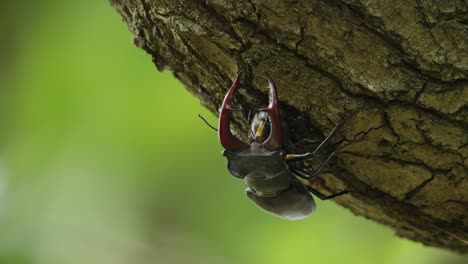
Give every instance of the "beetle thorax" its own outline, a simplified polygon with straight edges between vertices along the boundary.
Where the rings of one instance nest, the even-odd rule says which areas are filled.
[[[288,188],[290,184],[290,174],[284,161],[283,155],[280,151],[270,152],[262,148],[258,142],[252,142],[247,150],[237,153],[225,151],[224,155],[228,158],[228,170],[235,176],[244,179],[247,186],[251,188],[260,194],[267,195],[272,195],[282,191]]]

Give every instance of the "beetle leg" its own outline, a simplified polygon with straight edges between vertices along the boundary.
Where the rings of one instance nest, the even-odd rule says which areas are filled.
[[[295,175],[303,179],[310,180],[312,179],[312,175],[310,175],[300,170],[301,169],[290,168],[291,172]]]
[[[292,169],[293,172],[298,174],[300,177],[305,179],[310,180],[316,177],[322,172],[325,167],[336,154],[335,152],[332,152],[327,158],[312,175],[310,175],[302,171],[296,169]]]
[[[308,190],[320,199],[323,200],[333,199],[334,198],[348,193],[350,192],[346,190],[336,193],[332,194],[327,196],[314,189],[309,187]]]
[[[219,121],[218,128],[218,135],[221,143],[224,148],[231,151],[240,151],[244,149],[248,148],[248,144],[242,141],[233,135],[230,129],[230,122],[232,111],[235,111],[236,109],[231,108],[230,103],[233,97],[239,86],[239,79],[241,74],[240,72],[224,98],[221,108]]]
[[[331,199],[348,193],[350,192],[346,190],[336,193],[332,194],[327,196],[321,193],[317,190],[311,187],[312,186],[307,186],[308,191],[309,191],[322,200],[326,200]],[[315,173],[312,175],[310,175],[304,172],[297,169],[291,169],[292,173],[302,178],[310,181],[311,180],[317,176],[319,175]]]
[[[322,141],[317,140],[313,140],[305,138],[306,139],[303,139],[297,142],[293,143],[288,146],[289,147],[300,145],[318,145],[322,143]]]
[[[344,122],[339,122],[333,129],[329,134],[312,153],[308,152],[309,153],[299,154],[289,154],[285,156],[285,161],[288,162],[302,161],[306,160],[311,159],[326,146],[327,146],[332,137],[334,136],[343,123]]]
[[[312,178],[315,177],[321,173],[325,167],[336,154],[335,152],[332,152],[327,158],[319,167],[314,173],[312,176]]]
[[[322,142],[313,153],[315,154],[316,153],[320,151],[330,142],[331,138],[335,135],[338,130],[343,124],[345,122],[341,121],[339,122],[338,122],[329,134]]]
[[[316,141],[308,139],[303,139],[299,141],[298,142],[292,143],[286,146],[285,149],[286,153],[297,152],[296,150],[299,149],[305,149],[303,148],[309,149],[312,147],[316,148],[321,142],[322,141]]]
[[[280,117],[278,108],[276,88],[270,76],[266,73],[269,85],[270,91],[270,95],[269,106],[266,108],[260,109],[260,111],[264,111],[268,113],[271,124],[271,130],[270,135],[266,141],[262,144],[266,150],[275,150],[283,146],[282,137],[282,129]]]

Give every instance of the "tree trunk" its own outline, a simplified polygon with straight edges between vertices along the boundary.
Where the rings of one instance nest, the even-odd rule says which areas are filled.
[[[346,189],[351,193],[335,198],[336,202],[358,214],[395,228],[397,234],[429,245],[468,253],[468,60],[468,3],[463,0],[368,1],[364,0],[303,1],[285,0],[272,1],[198,0],[110,0],[135,34],[134,43],[148,52],[159,70],[170,69],[205,106],[216,113],[229,86],[238,72],[243,70],[242,88],[237,96],[237,102],[244,107],[257,108],[266,102],[268,92],[263,72],[267,71],[276,83],[280,103],[293,140],[322,138],[341,120],[351,116],[340,131],[335,144],[339,152],[337,161],[320,177],[321,181],[309,183],[325,193],[335,193]],[[235,130],[243,137],[247,128],[246,120],[237,115]],[[316,168],[316,162],[306,167]]]

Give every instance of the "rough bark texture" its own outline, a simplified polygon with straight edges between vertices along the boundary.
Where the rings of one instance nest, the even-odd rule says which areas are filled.
[[[135,34],[134,43],[148,52],[159,70],[169,69],[215,114],[234,76],[244,69],[243,88],[237,98],[239,105],[257,107],[267,101],[267,91],[263,71],[268,71],[276,82],[280,102],[294,139],[324,137],[338,121],[350,115],[352,111],[362,107],[345,125],[338,136],[343,141],[335,142],[340,152],[336,163],[330,166],[330,172],[322,175],[318,188],[326,193],[349,190],[350,194],[336,198],[336,202],[358,214],[395,228],[397,234],[429,245],[468,253],[468,29],[467,2],[454,0],[375,1],[371,0],[296,1],[292,0],[265,1],[257,0],[242,1],[232,0],[110,0]],[[241,136],[246,129],[246,121],[238,116],[235,128]]]

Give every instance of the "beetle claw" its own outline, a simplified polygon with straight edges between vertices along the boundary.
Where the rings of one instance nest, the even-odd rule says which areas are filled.
[[[269,74],[265,72],[267,76],[268,81],[270,90],[269,96],[270,98],[269,102],[269,106],[266,108],[259,109],[259,111],[263,111],[268,113],[270,118],[271,126],[271,130],[269,138],[263,143],[263,148],[270,150],[274,150],[279,148],[283,146],[282,137],[282,129],[281,124],[278,107],[277,98],[276,88]]]
[[[230,151],[240,151],[244,149],[248,148],[248,145],[233,135],[230,129],[230,125],[231,113],[234,111],[238,111],[242,109],[234,109],[230,107],[230,103],[233,97],[239,86],[239,81],[241,73],[239,73],[225,97],[222,104],[220,111],[220,115],[218,128],[218,132],[219,138],[221,143],[224,148]]]

